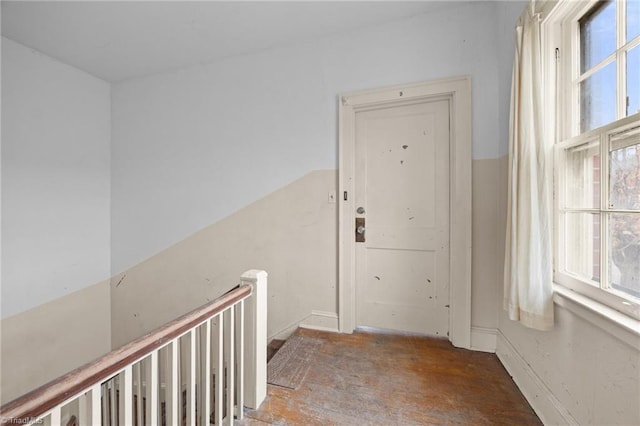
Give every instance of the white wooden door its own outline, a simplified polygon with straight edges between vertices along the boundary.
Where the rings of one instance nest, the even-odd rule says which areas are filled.
[[[355,114],[355,204],[354,218],[364,219],[364,241],[355,244],[356,311],[356,325],[444,336],[449,334],[449,174],[450,115],[449,100],[424,100],[360,111]]]

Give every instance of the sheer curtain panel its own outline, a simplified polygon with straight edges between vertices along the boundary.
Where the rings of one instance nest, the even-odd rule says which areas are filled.
[[[548,145],[544,139],[542,116],[542,83],[541,30],[540,14],[534,13],[534,1],[519,19],[516,29],[516,43],[512,82],[509,141],[508,202],[505,256],[504,307],[510,319],[518,321],[531,329],[546,330],[553,328],[553,301],[550,216],[548,190],[545,168]]]

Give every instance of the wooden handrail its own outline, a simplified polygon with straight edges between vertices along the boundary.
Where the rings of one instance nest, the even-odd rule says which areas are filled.
[[[0,408],[0,424],[15,424],[24,419],[34,419],[42,415],[59,404],[87,389],[97,383],[101,383],[109,379],[128,365],[133,363],[155,350],[167,344],[196,326],[252,294],[252,289],[251,285],[241,285],[224,295],[174,320],[135,340],[34,390],[6,404]]]

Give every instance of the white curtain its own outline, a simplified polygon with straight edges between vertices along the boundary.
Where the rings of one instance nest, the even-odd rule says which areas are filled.
[[[534,13],[533,1],[520,18],[516,30],[516,43],[512,82],[509,141],[509,169],[507,225],[506,237],[504,307],[510,319],[518,321],[528,327],[541,330],[547,330],[553,328],[553,301],[550,216],[545,164],[547,153],[547,145],[544,137],[542,115],[542,68],[540,26],[540,16]]]

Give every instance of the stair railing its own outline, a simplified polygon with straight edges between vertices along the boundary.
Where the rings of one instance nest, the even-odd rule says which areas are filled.
[[[234,419],[242,419],[244,407],[257,408],[266,396],[266,332],[267,272],[252,270],[242,274],[240,285],[219,298],[198,308],[123,346],[96,360],[34,390],[0,408],[0,424],[5,425],[41,424],[55,426],[94,425],[125,426],[188,425],[195,426],[233,424]]]

